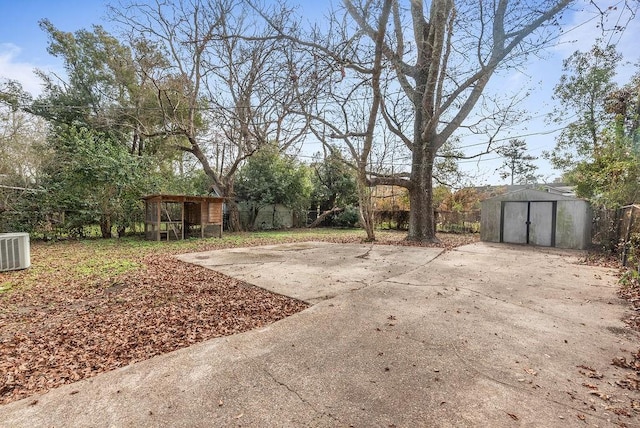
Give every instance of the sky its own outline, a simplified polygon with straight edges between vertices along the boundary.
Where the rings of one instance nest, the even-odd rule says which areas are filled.
[[[640,34],[640,16],[627,24],[627,29],[623,33],[601,32],[599,15],[591,8],[583,8],[565,14],[564,31],[556,46],[551,48],[540,58],[533,57],[520,71],[493,79],[489,85],[489,90],[516,91],[524,87],[529,87],[531,93],[522,105],[532,119],[502,137],[505,141],[513,137],[525,139],[530,155],[540,157],[535,163],[539,168],[538,172],[549,182],[560,177],[562,172],[554,169],[542,156],[543,151],[550,151],[555,145],[555,138],[561,125],[548,123],[547,116],[557,105],[553,99],[553,89],[558,82],[562,73],[562,61],[578,50],[584,52],[590,50],[596,40],[603,37],[615,44],[627,63],[619,68],[616,77],[619,84],[625,84],[638,69],[632,64],[640,64],[640,52],[637,39]],[[501,180],[496,172],[503,160],[493,153],[481,157],[479,161],[464,161],[460,166],[475,176],[475,184],[480,185],[487,184],[506,183],[507,180]],[[609,28],[617,24],[626,23],[628,16],[622,7],[623,1],[596,1],[603,11],[610,6],[618,8],[609,15],[604,28]]]
[[[73,32],[97,23],[109,29],[109,24],[106,18],[106,0],[0,0],[0,78],[16,79],[22,83],[24,88],[33,94],[40,93],[40,84],[32,69],[57,70],[61,68],[61,63],[46,52],[48,39],[37,23],[43,19],[48,19],[60,30]],[[540,156],[544,150],[550,150],[554,147],[557,126],[545,122],[545,114],[551,111],[553,106],[553,89],[562,73],[562,60],[577,50],[588,51],[596,38],[602,36],[602,32],[596,26],[599,22],[592,11],[575,10],[564,15],[564,28],[568,31],[559,40],[559,44],[547,51],[542,59],[534,57],[518,71],[498,76],[490,82],[489,90],[496,91],[520,90],[525,87],[531,89],[531,94],[523,104],[532,118],[527,123],[502,135],[505,140],[519,136],[526,141],[531,155]],[[460,167],[474,177],[473,185],[504,184],[496,171],[502,162],[496,154],[489,154],[473,160],[461,161]],[[624,33],[613,35],[611,40],[615,42],[627,61],[634,63],[640,62],[640,52],[637,39],[640,34],[640,18],[636,17],[628,26]],[[330,0],[299,0],[302,11],[318,16],[330,8]],[[610,15],[608,24],[625,23],[620,0],[596,0],[600,7],[618,6],[618,10]],[[548,162],[541,158],[535,162],[541,174],[550,181],[559,176],[560,172],[552,169]],[[621,83],[628,81],[635,69],[628,65],[619,70],[618,77]],[[462,144],[474,146],[465,150],[472,155],[476,144],[483,141],[478,139],[465,139]]]
[[[19,80],[23,85],[24,89],[32,93],[40,93],[39,81],[31,70],[35,68],[48,70],[60,67],[60,63],[47,53],[48,40],[46,35],[39,27],[39,20],[48,19],[58,28],[64,31],[74,31],[105,22],[106,2],[102,0],[0,0],[0,77]]]

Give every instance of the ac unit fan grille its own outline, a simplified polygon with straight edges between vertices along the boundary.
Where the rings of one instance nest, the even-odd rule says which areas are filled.
[[[0,271],[14,270],[19,269],[24,269],[30,267],[30,259],[29,236],[25,233],[13,233],[9,234],[0,234]]]

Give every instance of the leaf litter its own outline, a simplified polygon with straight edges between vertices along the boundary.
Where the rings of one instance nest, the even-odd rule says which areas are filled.
[[[31,287],[26,293],[13,293],[10,305],[5,303],[0,319],[0,403],[7,403],[66,384],[212,338],[239,333],[269,324],[306,308],[305,303],[258,288],[210,270],[179,261],[169,256],[157,255],[144,258],[145,270],[119,277],[115,283],[102,283],[83,290],[73,286],[64,290],[47,287]]]
[[[297,300],[273,293],[204,268],[179,261],[170,255],[184,252],[313,240],[340,243],[361,242],[362,238],[358,233],[312,235],[311,239],[304,233],[289,232],[282,237],[232,236],[230,240],[199,240],[188,242],[137,244],[128,246],[105,240],[94,247],[81,241],[32,244],[32,266],[29,270],[0,273],[0,283],[10,291],[0,293],[0,404],[5,404],[67,384],[213,338],[242,332],[264,326],[303,310],[308,305]],[[381,244],[417,246],[437,246],[448,250],[478,241],[477,235],[441,235],[439,244],[421,244],[404,240],[404,233],[379,233]]]

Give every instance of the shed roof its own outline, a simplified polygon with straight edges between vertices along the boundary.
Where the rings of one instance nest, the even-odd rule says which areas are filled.
[[[486,199],[486,201],[507,201],[511,200],[516,201],[580,201],[588,202],[583,199],[559,194],[531,189],[522,189],[516,191],[510,192],[490,198]]]

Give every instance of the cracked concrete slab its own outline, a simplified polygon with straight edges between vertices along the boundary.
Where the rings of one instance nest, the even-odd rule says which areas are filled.
[[[640,392],[620,388],[614,383],[625,378],[628,371],[611,365],[611,357],[637,350],[638,336],[621,321],[627,307],[616,297],[613,270],[578,265],[578,253],[479,243],[443,253],[435,249],[310,243],[213,252],[182,257],[233,274],[235,265],[241,278],[282,293],[296,293],[315,304],[307,310],[266,327],[238,335],[215,339],[57,389],[43,395],[0,407],[0,426],[118,426],[368,427],[373,426],[503,427],[522,426],[568,427],[638,425],[637,405],[640,401]],[[332,282],[319,294],[320,282]]]

